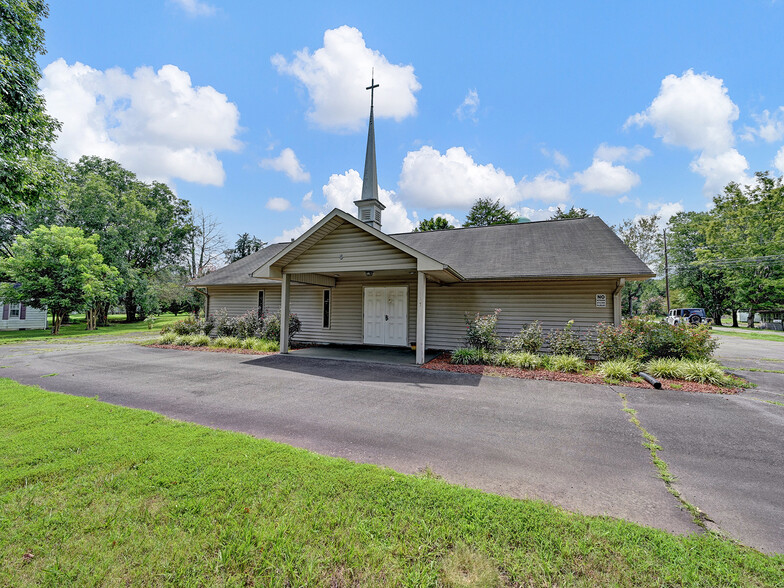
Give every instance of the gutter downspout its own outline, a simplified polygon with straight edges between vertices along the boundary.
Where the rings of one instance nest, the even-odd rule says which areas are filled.
[[[210,296],[206,290],[202,290],[198,287],[194,287],[194,290],[205,296],[205,316],[206,318],[209,314],[209,310]]]
[[[625,278],[620,278],[617,283],[617,287],[613,292],[613,320],[616,327],[621,325],[621,292],[626,282]]]

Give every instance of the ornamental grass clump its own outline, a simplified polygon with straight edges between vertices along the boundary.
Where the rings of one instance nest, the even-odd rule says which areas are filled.
[[[209,345],[210,341],[210,337],[206,335],[190,335],[190,341],[189,345],[193,347],[205,347]]]
[[[263,352],[278,352],[280,349],[279,341],[275,341],[263,339],[257,339],[254,343],[252,349],[256,351]]]
[[[221,348],[241,348],[241,340],[236,337],[224,336],[216,338],[212,343],[211,346]]]
[[[480,365],[491,362],[492,356],[487,350],[468,347],[466,348],[459,348],[452,352],[451,363],[461,365]]]
[[[712,361],[706,360],[682,360],[682,365],[683,379],[693,382],[706,383],[717,385],[728,385],[729,379],[720,365]]]
[[[565,354],[558,354],[549,357],[549,369],[567,373],[576,373],[581,372],[587,369],[587,363],[583,358],[577,355]]]
[[[546,367],[546,361],[544,357],[531,352],[524,352],[520,352],[511,354],[510,361],[510,365],[522,369],[531,370],[540,369]]]
[[[178,337],[176,333],[170,332],[166,332],[158,337],[157,344],[168,345],[173,344]]]
[[[602,362],[598,368],[599,374],[603,377],[605,381],[614,381],[623,382],[632,380],[635,373],[639,371],[640,365],[638,361],[632,358],[609,360]]]
[[[173,343],[174,345],[181,346],[190,346],[193,336],[191,335],[181,335],[177,336]]]
[[[644,371],[650,375],[657,378],[674,379],[684,379],[682,360],[671,358],[657,358],[647,362],[644,367]]]

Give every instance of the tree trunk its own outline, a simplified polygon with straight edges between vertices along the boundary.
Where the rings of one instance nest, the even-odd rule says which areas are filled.
[[[737,313],[738,313],[737,309],[733,309],[731,310],[732,316],[732,326],[733,328],[737,328],[739,327],[738,322],[738,318]]]
[[[753,329],[754,327],[755,319],[754,321],[755,313],[755,308],[754,310],[753,308],[748,310],[747,325],[748,328]]]
[[[97,322],[97,326],[109,326],[108,318],[109,308],[109,303],[100,303],[96,306]]]
[[[133,290],[126,293],[125,300],[126,322],[136,322],[136,306],[133,294]]]
[[[717,311],[713,316],[713,321],[716,326],[722,326],[722,322],[721,319],[722,313],[721,311]]]
[[[52,323],[52,328],[51,335],[59,335],[60,327],[63,321],[63,318],[68,314],[63,311],[57,311],[53,310],[52,313],[53,318]]]

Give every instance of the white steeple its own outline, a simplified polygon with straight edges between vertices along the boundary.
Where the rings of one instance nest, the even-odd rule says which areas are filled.
[[[374,100],[374,91],[379,85],[375,83],[372,75],[371,86],[365,88],[371,91],[371,101],[368,136],[361,199],[354,202],[358,209],[357,217],[362,221],[377,229],[381,229],[381,213],[386,207],[378,200],[378,187],[376,163],[373,104]]]

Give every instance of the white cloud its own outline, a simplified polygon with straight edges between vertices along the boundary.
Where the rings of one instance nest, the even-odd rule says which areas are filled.
[[[548,220],[557,212],[558,208],[565,210],[569,208],[564,202],[544,209],[536,209],[528,207],[519,207],[514,209],[519,215],[527,218],[532,221]]]
[[[338,208],[356,217],[356,206],[353,202],[361,198],[362,178],[356,170],[351,169],[342,174],[332,174],[327,184],[322,187],[322,192],[325,198],[325,203],[320,213],[301,217],[299,226],[282,232],[273,242],[286,241],[299,236],[320,220],[330,211],[334,208]],[[379,199],[386,207],[382,214],[382,231],[387,233],[411,232],[415,227],[415,223],[410,219],[407,211],[403,204],[398,200],[394,191],[386,190],[379,187]],[[312,197],[305,196],[312,202]]]
[[[664,78],[658,95],[646,110],[629,118],[625,126],[650,124],[655,129],[655,136],[661,138],[663,142],[702,152],[690,165],[691,170],[705,177],[704,194],[711,195],[717,193],[730,181],[745,183],[751,181],[745,171],[749,167],[745,157],[733,148],[735,141],[733,123],[739,118],[739,109],[732,101],[721,79],[705,74],[695,74],[691,69],[679,77],[671,74]]]
[[[462,227],[461,221],[454,216],[448,213],[437,213],[433,215],[433,218],[439,218],[437,217],[443,218],[449,222],[453,226],[456,228]]]
[[[210,16],[216,13],[216,7],[199,0],[170,0],[181,8],[191,16]]]
[[[544,156],[553,160],[556,165],[562,169],[565,169],[569,167],[570,163],[568,159],[564,154],[557,150],[550,150],[544,147],[539,150]]]
[[[290,203],[287,199],[280,197],[275,197],[269,199],[266,204],[266,208],[275,211],[281,212],[286,210],[290,208]]]
[[[310,173],[305,171],[292,148],[284,148],[281,152],[279,156],[275,158],[263,159],[260,164],[262,168],[283,172],[294,182],[310,182]]]
[[[304,195],[302,201],[302,206],[307,210],[316,210],[320,207],[313,202],[312,196],[314,191],[311,190]]]
[[[375,68],[375,78],[380,85],[375,103],[375,116],[379,118],[392,118],[398,121],[416,114],[417,101],[414,94],[421,89],[412,65],[393,65],[381,53],[366,46],[362,33],[357,29],[346,25],[324,32],[324,46],[312,53],[306,48],[296,52],[294,58],[289,62],[280,54],[274,55],[270,60],[280,73],[296,77],[307,89],[312,104],[307,116],[320,127],[328,129],[355,131],[363,128],[368,115],[369,97],[365,88],[372,68]]]
[[[570,197],[570,184],[568,180],[562,180],[557,172],[553,170],[547,170],[535,176],[532,180],[528,180],[524,177],[518,184],[518,194],[521,199],[538,199],[547,202],[569,201]]]
[[[451,147],[443,155],[431,146],[424,146],[418,150],[409,152],[404,159],[399,182],[401,196],[406,202],[427,208],[446,207],[469,207],[480,197],[500,198],[504,204],[512,204],[519,199],[514,178],[491,164],[477,164],[463,147]]]
[[[469,90],[461,105],[456,109],[455,114],[461,121],[468,118],[476,122],[477,120],[476,115],[480,102],[477,91],[474,89]]]
[[[581,187],[582,192],[598,193],[612,196],[627,192],[640,183],[640,177],[623,165],[615,165],[610,161],[603,160],[595,157],[591,165],[583,171],[575,173],[574,182]]]
[[[216,151],[238,151],[242,144],[235,138],[240,129],[238,108],[212,86],[193,87],[189,74],[172,65],[165,65],[156,72],[150,67],[137,68],[132,77],[119,68],[100,71],[78,62],[70,66],[61,58],[45,67],[40,85],[47,102],[47,111],[64,124],[54,148],[60,156],[73,160],[83,155],[95,155],[117,160],[146,180],[156,179],[165,181],[175,178],[203,184],[223,185],[225,173]]]
[[[668,202],[664,203],[656,202],[651,202],[646,206],[651,213],[659,216],[659,227],[662,229],[666,228],[672,216],[684,211],[684,208],[681,202]]]
[[[638,208],[642,206],[642,203],[640,198],[635,198],[633,199],[626,195],[619,197],[618,202],[621,204],[632,203]]]
[[[780,173],[784,174],[784,147],[782,147],[777,153],[774,159],[773,164],[779,171]]]
[[[659,94],[645,111],[634,115],[627,120],[626,125],[651,125],[655,131],[655,136],[661,138],[664,143],[686,147],[695,151],[706,151],[713,154],[728,150],[734,143],[732,124],[739,117],[739,110],[729,97],[728,92],[721,79],[705,74],[695,74],[692,70],[688,70],[680,77],[673,74],[666,76],[661,84]]]
[[[633,147],[617,146],[611,146],[603,142],[597,149],[594,155],[596,159],[612,162],[620,161],[621,162],[637,162],[653,154],[650,150],[643,146],[637,144]]]
[[[751,141],[758,137],[767,142],[773,142],[781,140],[784,136],[784,106],[780,107],[772,114],[768,110],[764,110],[761,115],[754,115],[753,118],[759,123],[757,128],[746,126],[745,131],[742,137],[744,140]]]
[[[731,180],[740,184],[750,184],[754,180],[745,172],[749,168],[746,158],[733,148],[715,155],[710,155],[703,153],[696,159],[691,162],[690,167],[692,171],[705,177],[704,193],[710,195],[718,194]]]

